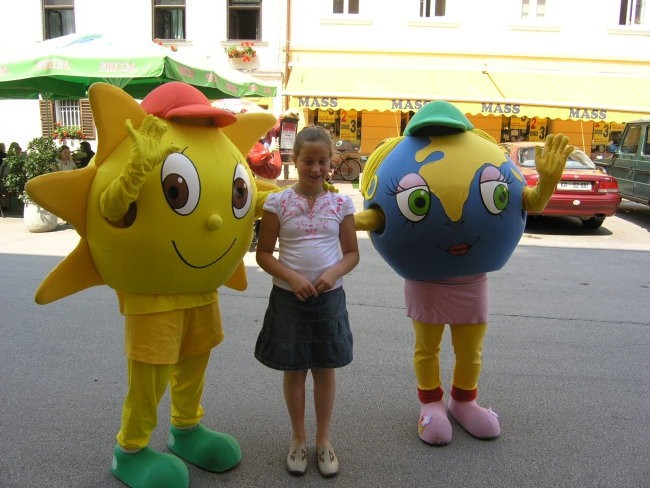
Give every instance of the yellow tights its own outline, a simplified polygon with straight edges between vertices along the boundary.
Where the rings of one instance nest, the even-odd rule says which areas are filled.
[[[162,365],[148,364],[129,359],[127,360],[128,390],[123,404],[121,428],[117,436],[118,445],[126,450],[136,450],[146,447],[149,443],[150,437],[157,424],[157,407],[169,383],[171,394],[171,422],[176,428],[190,427],[199,423],[205,412],[200,403],[204,387],[205,373],[210,355],[209,352],[181,358],[178,363],[171,365]]]
[[[456,324],[450,326],[452,342],[455,356],[452,385],[463,390],[473,390],[477,388],[481,367],[481,360],[483,339],[487,329],[487,324]],[[415,339],[413,364],[418,388],[422,390],[434,390],[441,386],[439,355],[444,328],[444,324],[428,324],[413,319]]]

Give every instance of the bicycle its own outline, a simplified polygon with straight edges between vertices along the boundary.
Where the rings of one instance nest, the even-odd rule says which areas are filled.
[[[346,181],[352,181],[358,178],[361,171],[361,165],[358,158],[350,156],[343,151],[343,141],[338,141],[335,145],[336,151],[331,160],[331,171],[329,179],[329,183],[332,184],[334,180],[335,175],[340,175],[341,178]]]

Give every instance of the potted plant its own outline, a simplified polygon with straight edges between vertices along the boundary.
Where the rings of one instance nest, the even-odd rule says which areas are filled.
[[[29,198],[25,190],[25,186],[28,180],[40,175],[52,172],[55,168],[54,164],[57,158],[58,150],[53,140],[48,137],[38,137],[29,142],[27,149],[27,154],[10,153],[4,160],[6,172],[2,182],[7,191],[16,194],[17,198],[25,204],[23,216],[26,226],[30,232],[42,232],[54,230],[59,222],[57,217],[34,204]]]
[[[57,141],[61,144],[68,144],[69,140],[71,149],[75,148],[77,140],[81,140],[86,139],[80,126],[75,126],[63,125],[59,122],[57,122],[54,128],[53,134],[52,138]]]
[[[254,47],[254,43],[250,41],[242,41],[240,44],[227,46],[224,49],[233,67],[240,69],[254,69],[253,64],[255,64],[257,53]]]

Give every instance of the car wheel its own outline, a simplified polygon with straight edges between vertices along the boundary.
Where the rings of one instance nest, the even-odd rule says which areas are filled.
[[[585,219],[581,219],[582,224],[585,228],[590,229],[596,229],[600,227],[603,223],[605,219],[605,217],[590,217],[592,218]]]

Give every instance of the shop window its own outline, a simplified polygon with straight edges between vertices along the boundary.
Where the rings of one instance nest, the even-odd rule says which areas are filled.
[[[261,40],[261,0],[228,0],[228,31],[227,35],[229,40]]]
[[[644,23],[645,7],[645,0],[621,0],[619,19],[619,25],[641,25]]]
[[[534,22],[543,20],[545,13],[545,6],[546,0],[522,0],[521,5],[521,19],[525,21],[530,21]]]
[[[446,0],[420,0],[420,17],[427,18],[434,16],[439,17],[445,16]]]
[[[186,13],[185,0],[154,0],[153,5],[153,39],[185,40],[185,32],[185,27]]]
[[[338,14],[346,13],[347,14],[359,14],[359,0],[333,0],[333,13]]]
[[[44,21],[44,31],[45,39],[51,39],[74,33],[75,31],[74,4],[74,0],[44,0],[43,5],[44,13],[43,17]]]

